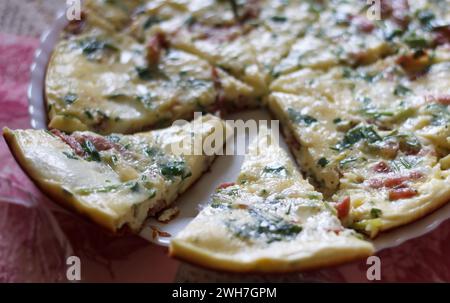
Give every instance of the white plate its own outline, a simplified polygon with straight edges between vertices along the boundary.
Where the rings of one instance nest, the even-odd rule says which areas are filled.
[[[151,226],[155,227],[159,230],[174,236],[181,230],[195,217],[202,205],[207,204],[210,196],[220,183],[234,181],[238,174],[244,156],[220,156],[213,164],[210,172],[206,173],[196,184],[180,197],[175,204],[181,209],[178,217],[167,224],[162,224],[150,218],[140,235],[149,241],[164,246],[168,246],[171,237],[154,237],[154,232]],[[31,69],[31,81],[28,92],[30,114],[32,128],[46,129],[46,113],[43,96],[45,72],[53,48],[59,37],[59,33],[67,22],[64,13],[60,13],[52,27],[42,35],[40,46],[36,52],[35,59]],[[433,230],[450,217],[450,203],[422,219],[408,225],[380,235],[374,241],[377,251],[387,248],[397,246],[410,239],[421,236]],[[228,119],[270,119],[269,115],[261,110],[246,112],[234,115]],[[284,141],[280,139],[282,147],[286,148]]]

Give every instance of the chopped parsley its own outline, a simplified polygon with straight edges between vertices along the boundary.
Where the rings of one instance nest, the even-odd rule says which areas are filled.
[[[382,139],[379,134],[374,130],[372,126],[360,126],[351,129],[347,132],[341,142],[339,142],[335,147],[331,148],[339,151],[347,149],[351,147],[355,144],[360,141],[365,141],[369,143],[372,143],[383,140]]]
[[[281,165],[275,165],[273,166],[265,166],[263,170],[263,174],[268,175],[280,175],[285,176],[287,175],[287,171],[285,167]]]
[[[407,87],[402,85],[403,84],[397,84],[393,92],[395,96],[404,96],[410,93],[411,91],[412,90]]]
[[[144,21],[143,28],[144,30],[148,29],[154,25],[160,23],[162,20],[157,16],[149,16],[145,22]]]
[[[94,117],[90,110],[84,110],[84,114],[85,114],[87,118],[92,120]]]
[[[372,103],[371,99],[367,97],[361,97],[363,98],[359,98],[359,100],[362,104],[362,108],[360,111],[360,113],[367,117],[374,119],[378,119],[385,116],[391,117],[395,114],[392,111],[380,110],[375,107]]]
[[[321,166],[321,167],[325,167],[329,162],[326,158],[323,157],[321,158],[317,161],[317,164]]]
[[[428,29],[432,29],[433,27],[433,23],[436,17],[434,13],[432,11],[428,10],[422,10],[417,13],[417,17],[421,24],[425,26]]]
[[[302,231],[302,227],[297,224],[291,223],[276,215],[262,212],[262,211],[253,207],[248,209],[248,212],[252,219],[252,222],[240,224],[234,221],[227,222],[227,227],[234,233],[236,237],[247,240],[250,240],[261,237],[265,238],[266,242],[269,243],[293,238]]]
[[[139,192],[140,187],[138,182],[135,182],[131,187],[130,185],[130,190],[133,192]]]
[[[357,70],[353,69],[349,67],[344,67],[342,76],[345,78],[350,79],[361,79],[367,82],[373,82],[376,78],[378,75],[379,74],[373,73],[367,73],[369,72],[364,73]]]
[[[67,94],[63,97],[63,101],[67,104],[69,104],[69,105],[74,103],[74,102],[78,100],[78,95],[73,93],[69,93]]]
[[[172,179],[176,177],[180,177],[184,179],[192,175],[192,174],[189,170],[184,161],[169,161],[169,162],[161,164],[160,167],[161,174],[166,178],[168,179]]]
[[[382,216],[382,212],[381,210],[376,208],[372,208],[370,211],[371,218],[373,219],[378,218]]]
[[[287,21],[287,18],[284,16],[272,16],[271,19],[272,21],[282,23]]]
[[[65,152],[62,152],[66,157],[70,159],[77,160],[79,159],[74,152],[68,153],[70,152],[63,151]]]
[[[407,169],[411,169],[415,167],[419,164],[420,160],[416,159],[417,158],[405,157],[399,157],[399,158],[390,162],[390,165],[393,169],[394,170],[398,172],[402,170],[402,168]]]
[[[99,153],[92,142],[91,141],[86,139],[81,145],[84,151],[85,151],[88,156],[87,160],[90,161],[94,161],[99,162],[101,161],[101,157]]]
[[[292,108],[289,108],[288,111],[288,115],[291,121],[295,122],[296,123],[303,123],[307,125],[311,125],[313,123],[317,122],[317,119],[309,115],[304,115]]]
[[[339,162],[339,166],[342,168],[346,166],[346,165],[351,163],[357,161],[357,158],[352,157],[344,159]]]
[[[138,76],[141,80],[146,80],[165,79],[169,79],[167,75],[159,69],[155,68],[143,67],[139,67],[139,66],[135,68],[135,69]]]
[[[76,190],[77,193],[81,195],[86,195],[96,193],[104,193],[113,192],[124,189],[128,189],[132,191],[133,192],[137,192],[139,189],[139,185],[138,183],[134,181],[130,181],[130,182],[115,184],[104,186],[85,188],[80,188]],[[154,191],[153,188],[152,191]]]
[[[144,107],[148,108],[149,109],[153,109],[154,107],[154,101],[156,100],[156,96],[152,93],[145,93],[147,94],[140,95],[135,98],[144,105]]]
[[[429,46],[429,41],[423,37],[419,36],[414,33],[411,33],[403,38],[403,42],[407,44],[410,47],[416,49],[421,49],[425,48]]]
[[[95,37],[90,37],[79,41],[79,45],[81,48],[84,55],[91,59],[93,55],[102,52],[106,50],[114,51],[118,51],[119,49],[115,46],[100,39]]]

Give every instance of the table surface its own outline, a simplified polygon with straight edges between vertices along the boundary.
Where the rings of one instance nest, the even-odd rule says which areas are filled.
[[[66,281],[67,257],[73,255],[81,258],[81,281],[169,282],[174,281],[202,282],[221,281],[290,281],[342,281],[365,282],[368,266],[364,260],[332,268],[300,274],[270,276],[225,274],[202,269],[175,261],[167,257],[167,249],[150,244],[135,236],[115,237],[107,234],[92,224],[62,209],[42,195],[20,169],[11,155],[3,139],[0,139],[0,281],[33,281],[37,282]],[[38,36],[51,24],[57,10],[65,6],[65,1],[59,0],[1,0],[0,5],[0,110],[0,127],[29,128],[26,92],[29,79],[29,70],[35,50],[39,44]],[[446,221],[434,231],[424,236],[407,242],[398,247],[382,251],[378,255],[381,261],[381,282],[450,281],[450,221]]]

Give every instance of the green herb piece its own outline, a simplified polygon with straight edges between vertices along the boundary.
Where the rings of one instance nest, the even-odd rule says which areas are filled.
[[[168,179],[172,179],[175,177],[180,177],[184,179],[192,175],[190,171],[188,169],[185,162],[183,161],[171,161],[160,165],[161,173],[161,174]]]
[[[139,192],[140,188],[139,183],[137,182],[135,182],[130,188],[131,191],[134,192]]]
[[[136,67],[135,69],[139,78],[143,80],[149,81],[147,80],[163,79],[168,80],[169,78],[166,74],[159,69],[158,68],[140,67]]]
[[[149,16],[146,21],[145,21],[143,25],[143,29],[146,30],[153,26],[154,25],[159,23],[163,20],[157,16]]]
[[[234,221],[228,222],[227,227],[234,233],[236,237],[247,240],[251,240],[260,237],[264,237],[268,244],[269,243],[279,241],[292,239],[302,231],[302,227],[296,224],[291,223],[276,215],[263,212],[253,207],[248,209],[248,212],[252,219],[252,222],[238,225]]]
[[[76,189],[76,193],[80,194],[81,195],[87,195],[95,193],[104,193],[113,192],[124,189],[128,189],[134,191],[133,188],[136,189],[136,185],[138,189],[139,187],[135,184],[139,184],[136,182],[128,182],[124,183],[114,184],[111,185],[95,187],[85,188],[80,188]]]
[[[272,16],[271,19],[272,21],[282,23],[287,21],[287,18],[284,16]]]
[[[446,126],[450,124],[450,112],[448,106],[441,104],[433,103],[435,104],[430,104],[426,106],[425,110],[425,114],[426,113],[432,116],[432,118],[431,125],[436,126]]]
[[[84,114],[85,114],[87,118],[92,120],[94,118],[93,115],[90,110],[84,110]]]
[[[96,149],[94,145],[91,141],[86,139],[81,145],[84,151],[86,152],[88,156],[87,160],[90,161],[94,161],[99,162],[101,161],[101,157],[99,153]]]
[[[69,93],[63,97],[63,101],[67,104],[73,104],[77,99],[78,101],[78,95],[73,93]]]
[[[220,198],[220,195],[213,195],[211,201],[210,205],[212,208],[219,209],[226,209],[231,208],[231,203]]]
[[[313,117],[308,115],[304,115],[294,109],[290,108],[288,110],[288,115],[291,121],[295,122],[296,123],[303,123],[307,125],[311,125],[313,123],[318,122],[316,121],[318,120]]]
[[[70,159],[77,160],[79,159],[74,152],[68,153],[70,152],[63,151],[65,152],[62,152],[66,157]]]
[[[385,31],[384,32],[384,36],[387,41],[391,41],[396,37],[402,36],[404,32],[405,31],[399,28],[393,28],[387,27]]]
[[[119,137],[121,136],[115,135],[109,135],[105,137],[106,139],[112,143],[119,143],[121,138]]]
[[[420,160],[413,158],[404,157],[400,157],[399,159],[394,160],[390,162],[390,166],[397,172],[401,171],[403,168],[408,170],[413,168],[417,166],[420,162]]]
[[[356,143],[363,140],[369,143],[373,143],[382,140],[379,134],[374,130],[372,126],[361,126],[350,129],[345,135],[342,141],[335,146],[334,149],[339,151],[347,149],[351,147]]]
[[[281,175],[285,176],[287,175],[287,171],[285,167],[281,165],[276,165],[274,166],[265,166],[263,170],[263,174],[274,175]]]
[[[349,79],[361,79],[367,82],[373,82],[376,78],[378,75],[379,74],[364,73],[357,70],[353,69],[349,67],[344,67],[342,71],[343,71],[343,77]]]
[[[343,168],[344,167],[348,164],[354,162],[358,161],[357,160],[357,158],[347,158],[345,159],[344,159],[339,162],[339,166]]]
[[[412,33],[403,38],[403,42],[407,44],[410,47],[416,49],[421,49],[425,48],[429,46],[429,42],[423,37],[418,36],[414,33]]]
[[[381,210],[376,208],[372,208],[370,211],[371,218],[374,219],[378,218],[382,216],[382,212]]]
[[[410,93],[411,93],[411,89],[400,84],[398,84],[395,88],[393,93],[394,93],[395,96],[404,96]]]
[[[116,51],[120,50],[117,47],[111,44],[101,40],[95,37],[90,37],[83,40],[79,41],[79,44],[82,50],[83,54],[89,57],[96,53],[101,52],[107,50]]]
[[[417,13],[417,17],[421,24],[425,26],[428,29],[432,29],[433,27],[433,23],[436,17],[434,13],[432,11],[428,10],[422,10]]]
[[[148,146],[144,148],[144,152],[148,157],[153,158],[157,156],[163,155],[160,149],[156,147],[152,146]]]
[[[323,157],[321,158],[317,161],[317,164],[321,166],[321,167],[325,167],[329,162],[326,158]]]
[[[149,109],[154,109],[154,101],[156,100],[156,96],[155,95],[151,93],[147,93],[147,94],[136,96],[137,100],[143,104],[144,106],[145,107]]]
[[[361,97],[363,98],[359,98],[359,100],[362,104],[362,108],[360,112],[362,114],[365,116],[370,117],[368,118],[378,119],[382,117],[387,116],[389,117],[394,115],[395,114],[391,111],[382,111],[376,108],[372,105],[372,101],[370,98],[366,97]]]

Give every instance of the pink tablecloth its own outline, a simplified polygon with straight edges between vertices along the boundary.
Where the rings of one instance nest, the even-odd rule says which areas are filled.
[[[81,262],[81,277],[83,281],[138,281],[161,282],[174,280],[178,263],[168,258],[165,249],[150,244],[136,237],[115,238],[107,235],[95,226],[63,210],[40,194],[14,161],[3,139],[0,139],[0,281],[66,281],[66,257],[72,255],[80,256]],[[422,237],[407,242],[399,247],[380,252],[382,281],[450,281],[450,220],[434,231]],[[29,128],[29,120],[27,109],[26,91],[29,77],[29,69],[38,41],[33,38],[12,36],[0,34],[0,127],[7,126],[11,128]],[[338,267],[309,273],[303,277],[308,280],[343,281],[366,281],[366,262],[357,262]],[[197,271],[189,267],[182,279],[214,280],[214,273]],[[237,280],[239,276],[230,276],[226,279]],[[197,279],[195,275],[204,277]]]

